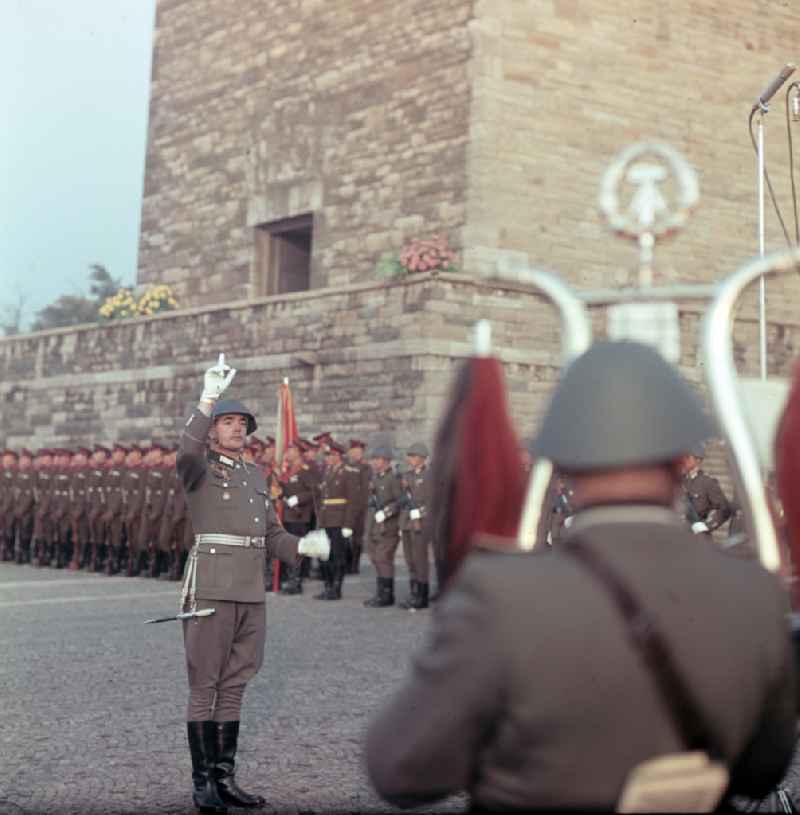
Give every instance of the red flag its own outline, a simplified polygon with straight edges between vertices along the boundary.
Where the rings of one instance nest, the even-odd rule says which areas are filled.
[[[780,421],[775,441],[775,472],[777,492],[783,508],[785,533],[791,558],[796,570],[800,560],[800,363],[795,368],[793,380],[783,415]]]
[[[469,360],[456,377],[448,407],[441,420],[437,436],[432,476],[436,496],[434,515],[431,519],[437,550],[437,568],[440,586],[445,587],[473,546],[475,536],[481,533],[508,540],[509,551],[516,547],[516,537],[525,498],[526,478],[519,451],[519,444],[508,412],[502,366],[496,358],[475,357]]]
[[[294,411],[292,395],[288,383],[288,379],[284,379],[283,383],[279,386],[278,397],[277,420],[275,438],[275,450],[274,471],[275,477],[279,479],[284,473],[286,465],[285,454],[288,447],[298,436],[297,426]],[[273,562],[273,589],[276,593],[280,587],[280,564],[276,558]],[[276,511],[280,520],[283,520],[284,504],[279,499]]]
[[[279,387],[275,452],[275,465],[278,472],[282,472],[284,468],[284,458],[287,447],[298,438],[298,433],[293,404],[293,400],[287,378]]]

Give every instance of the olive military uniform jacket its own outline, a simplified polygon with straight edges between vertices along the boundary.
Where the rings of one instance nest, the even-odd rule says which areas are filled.
[[[687,475],[683,480],[684,500],[686,504],[686,521],[691,524],[696,521],[703,521],[711,533],[727,521],[731,514],[731,508],[717,480],[699,469],[692,475]]]
[[[341,463],[336,466],[326,466],[319,487],[319,503],[318,524],[319,528],[345,528],[354,529],[357,518],[358,481],[359,475],[357,470],[348,464]]]
[[[35,505],[36,470],[31,469],[23,470],[19,469],[16,475],[15,483],[14,506],[14,515],[17,520],[32,519]]]
[[[105,499],[104,512],[104,520],[109,523],[116,519],[121,519],[124,512],[124,496],[123,496],[125,477],[125,470],[124,466],[111,465],[106,472],[104,492]]]
[[[144,511],[146,494],[145,490],[147,471],[143,466],[125,466],[123,480],[123,493],[125,505],[124,520],[129,526],[140,522]],[[136,542],[129,540],[129,544]]]
[[[283,530],[269,499],[267,483],[261,470],[256,466],[206,450],[206,439],[212,420],[195,408],[186,424],[181,436],[177,467],[186,496],[187,507],[195,535],[215,533],[264,539],[247,546],[212,543],[196,543],[187,562],[185,581],[186,596],[195,599],[263,603],[265,599],[264,570],[265,556],[293,564],[296,558],[299,539]]]
[[[105,493],[107,481],[108,469],[92,466],[88,472],[87,487],[87,496],[88,518],[90,524],[95,524],[101,519],[104,512],[106,496]]]
[[[422,531],[427,512],[430,490],[430,470],[424,466],[419,469],[407,473],[404,477],[406,488],[407,505],[400,518],[400,530],[405,531]],[[420,511],[420,519],[412,520],[409,513],[412,508]]]
[[[297,470],[288,472],[282,481],[284,506],[283,513],[283,520],[287,523],[309,523],[314,509],[315,478],[308,464],[302,463]],[[295,495],[299,501],[293,508],[287,505],[285,500]]]
[[[614,809],[628,772],[642,760],[685,749],[654,681],[605,587],[559,546],[536,554],[473,553],[437,604],[428,641],[414,660],[409,680],[370,726],[366,756],[371,780],[381,795],[398,806],[418,805],[463,789],[469,791],[477,808],[519,810],[554,809]],[[658,622],[683,678],[713,725],[732,776],[731,790],[760,799],[779,781],[791,757],[795,738],[796,690],[786,619],[787,601],[776,579],[754,561],[728,556],[709,541],[692,535],[670,509],[640,505],[598,507],[579,512],[564,538],[563,547],[575,536],[609,562]]]
[[[71,475],[69,493],[69,516],[74,524],[86,519],[88,508],[88,490],[90,479],[90,471],[87,464],[73,469]]]
[[[384,523],[373,525],[373,534],[378,531],[383,533],[390,532],[397,533],[399,517],[402,507],[403,492],[399,477],[388,467],[382,474],[374,473],[370,487],[370,508],[373,514],[379,510],[384,512],[385,518]]]
[[[16,476],[16,471],[11,469],[3,469],[0,473],[0,525],[5,524],[5,528],[11,528],[13,521],[13,512]]]

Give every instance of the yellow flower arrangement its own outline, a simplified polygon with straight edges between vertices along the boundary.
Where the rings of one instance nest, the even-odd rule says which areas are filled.
[[[150,287],[140,299],[137,307],[138,313],[142,316],[151,316],[162,311],[177,309],[178,304],[169,286],[163,284],[159,284]]]
[[[100,307],[98,312],[101,319],[109,320],[118,319],[125,319],[137,316],[137,303],[129,289],[123,288],[117,291],[113,296],[107,298]]]
[[[99,309],[99,315],[102,320],[124,319],[145,316],[151,316],[162,311],[176,309],[178,304],[169,286],[161,283],[150,287],[137,301],[129,289],[121,289],[112,296],[106,299]]]

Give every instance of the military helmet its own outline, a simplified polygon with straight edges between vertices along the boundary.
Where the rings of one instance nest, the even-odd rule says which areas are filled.
[[[418,442],[411,445],[408,449],[406,455],[413,455],[427,458],[429,456],[429,452],[428,448],[423,442]]]
[[[257,428],[256,420],[252,412],[240,401],[231,399],[225,399],[215,403],[212,409],[211,418],[215,420],[221,416],[233,414],[246,416],[247,420],[247,435],[252,434]]]
[[[570,365],[553,395],[536,438],[530,448],[533,455],[548,458],[562,469],[576,471],[621,468],[671,460],[691,450],[714,434],[715,428],[697,395],[676,369],[651,347],[631,341],[603,341],[594,344]]]
[[[389,447],[385,446],[378,446],[373,448],[370,452],[370,458],[376,458],[380,457],[390,461],[393,459],[392,451]]]

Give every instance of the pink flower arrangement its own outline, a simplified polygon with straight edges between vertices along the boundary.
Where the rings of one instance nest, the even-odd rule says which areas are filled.
[[[399,261],[402,268],[408,273],[421,272],[433,270],[454,271],[457,256],[456,252],[449,248],[446,237],[436,235],[429,239],[414,239],[404,246],[399,255]]]

